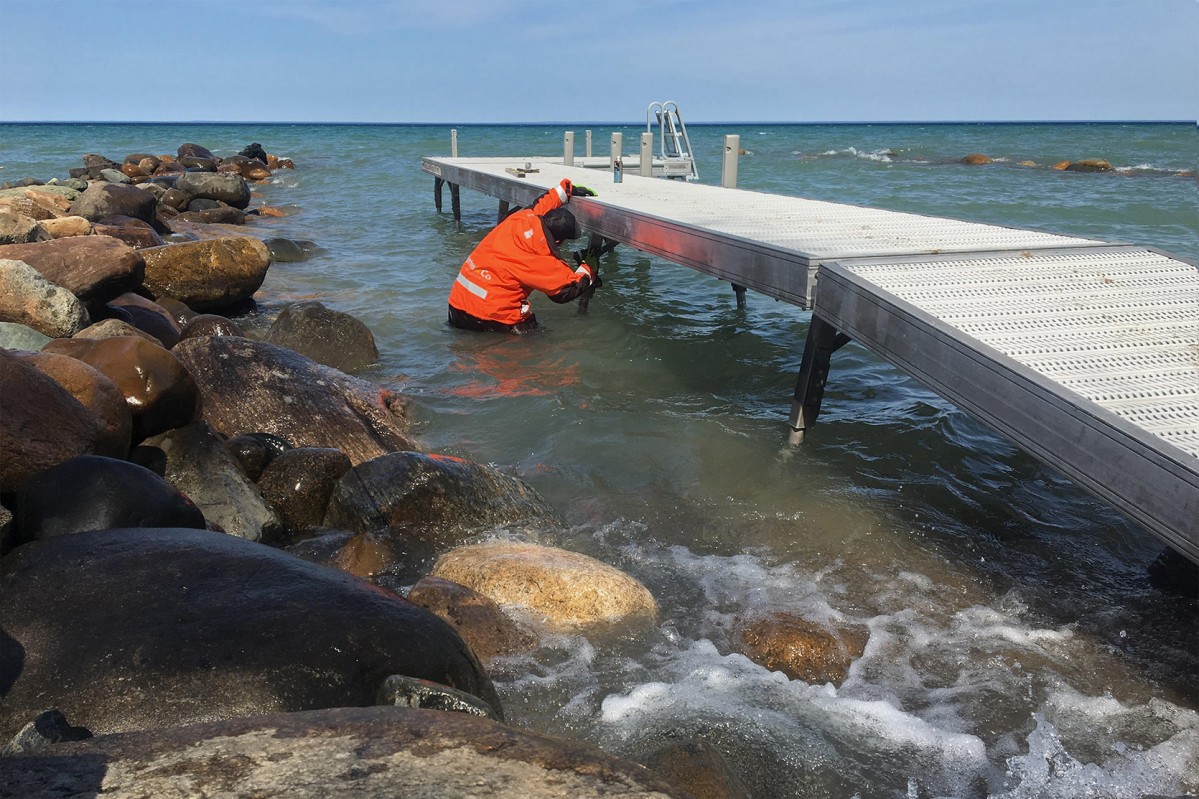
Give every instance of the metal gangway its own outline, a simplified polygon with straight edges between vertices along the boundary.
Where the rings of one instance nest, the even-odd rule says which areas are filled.
[[[659,151],[658,156],[662,163],[664,177],[681,178],[689,181],[698,180],[698,171],[684,122],[676,102],[669,100],[665,102],[652,102],[647,109],[647,133],[653,134],[655,123],[658,129],[656,138],[659,143]]]

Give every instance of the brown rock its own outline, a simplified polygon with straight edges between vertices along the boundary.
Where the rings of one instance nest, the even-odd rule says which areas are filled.
[[[24,261],[52,282],[72,292],[86,305],[103,304],[114,297],[141,286],[146,265],[140,253],[121,241],[107,236],[77,236],[36,243],[0,246],[0,257]]]
[[[702,741],[690,741],[668,744],[647,755],[642,761],[650,770],[696,799],[749,799],[749,795],[724,757],[716,748]]]
[[[262,284],[270,264],[270,255],[266,247],[257,239],[240,237],[181,243],[139,251],[146,261],[144,285],[155,295],[176,298],[198,312],[223,307],[251,298]]]
[[[124,398],[111,380],[97,370],[78,359],[51,352],[16,352],[17,357],[53,379],[90,412],[100,429],[94,453],[115,458],[125,458],[129,452],[132,426],[132,417]]]
[[[160,341],[169,349],[179,342],[181,330],[172,313],[158,303],[133,292],[127,292],[112,300],[108,305],[130,315],[130,323],[142,331],[148,333]]]
[[[836,631],[788,612],[775,612],[765,616],[748,620],[742,623],[739,636],[742,654],[768,669],[782,672],[792,679],[799,679],[809,683],[832,683],[839,686],[853,661],[863,654],[868,635],[863,628],[849,628]]]
[[[298,354],[273,345],[233,336],[185,338],[171,351],[195,377],[203,397],[204,418],[216,430],[230,438],[246,433],[265,432],[280,436],[295,446],[339,448],[355,464],[393,451],[414,448],[415,444],[405,435],[406,422],[397,411],[399,397],[379,386],[322,366]]]
[[[121,167],[121,172],[128,177],[133,178],[144,177],[153,172],[148,173],[141,169],[138,164],[126,162]]]
[[[0,211],[0,245],[17,244],[25,244],[43,239],[41,228],[37,220],[29,216],[9,211]]]
[[[180,339],[208,336],[231,336],[244,337],[244,333],[237,323],[227,318],[213,314],[197,314],[186,325],[181,332]]]
[[[160,297],[155,300],[156,304],[166,310],[171,316],[179,329],[181,330],[192,320],[197,316],[196,312],[191,309],[184,303],[173,298],[165,297]]]
[[[189,372],[171,353],[160,346],[140,337],[127,336],[97,340],[79,339],[58,339],[47,344],[43,351],[56,352],[80,359],[102,372],[115,384],[130,408],[133,418],[133,440],[137,442],[148,436],[185,425],[195,417],[199,407],[199,392]]]
[[[96,452],[101,436],[100,426],[90,412],[56,381],[35,367],[4,349],[0,349],[0,436],[0,491],[12,491],[34,474],[62,463],[78,455]]]
[[[12,198],[6,203],[9,212],[37,221],[55,218],[61,214],[50,209],[36,202],[28,197]]]
[[[263,471],[257,482],[259,490],[287,530],[297,530],[322,526],[328,502],[337,482],[353,465],[344,453],[332,448],[298,447],[279,454]]]
[[[993,159],[986,155],[980,153],[976,153],[965,156],[961,159],[961,163],[969,165],[982,165],[992,163]]]
[[[1071,162],[1069,161],[1061,161],[1054,165],[1053,169],[1060,171],[1064,171],[1070,166]]]
[[[75,295],[66,289],[48,280],[33,267],[20,260],[0,259],[0,321],[23,324],[52,338],[68,337],[85,328],[90,322],[89,314]]]
[[[123,216],[110,216],[94,222],[93,230],[97,235],[108,236],[118,239],[137,249],[161,246],[165,243],[161,236],[148,224],[141,220]]]
[[[1113,167],[1111,163],[1103,159],[1086,159],[1071,163],[1065,167],[1065,171],[1082,172],[1108,172],[1113,171]]]
[[[81,216],[68,216],[59,218],[44,220],[37,224],[43,230],[47,238],[61,238],[90,235],[92,231],[92,224]]]
[[[181,211],[185,209],[194,198],[188,193],[172,187],[165,192],[160,200],[160,203]]]
[[[31,187],[25,190],[25,197],[32,202],[50,212],[54,218],[68,214],[72,201],[67,196],[35,187]]]
[[[528,543],[498,541],[457,548],[438,559],[431,574],[468,586],[501,605],[524,607],[550,627],[564,629],[623,623],[647,623],[656,619],[657,603],[644,585],[622,571],[582,554]]]
[[[76,333],[73,338],[97,340],[124,337],[139,337],[160,347],[164,347],[163,342],[149,333],[142,330],[122,319],[112,318],[107,318],[91,325]]]
[[[427,576],[420,580],[407,594],[408,600],[433,612],[451,625],[467,643],[478,658],[485,662],[495,657],[519,654],[536,646],[538,640],[531,632],[504,615],[497,603],[465,585],[435,576]]]
[[[137,162],[138,167],[145,175],[153,175],[157,170],[161,164],[159,159],[151,155],[146,155]]]

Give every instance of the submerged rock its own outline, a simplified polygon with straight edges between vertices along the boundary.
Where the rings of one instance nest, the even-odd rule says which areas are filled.
[[[775,612],[768,615],[742,621],[739,633],[739,643],[743,654],[768,669],[782,672],[792,679],[799,679],[809,683],[831,683],[839,686],[847,674],[852,662],[863,654],[868,636],[865,628],[848,628],[836,631],[788,612]]]
[[[723,755],[714,747],[702,741],[688,741],[667,744],[648,754],[642,761],[647,767],[672,784],[684,790],[695,799],[749,799],[749,795]]]
[[[1113,166],[1109,161],[1102,159],[1086,159],[1070,163],[1065,167],[1065,171],[1080,172],[1109,172],[1114,170]]]
[[[497,708],[501,706],[489,678],[462,640],[448,625],[424,609],[348,575],[301,560],[278,550],[221,533],[187,529],[115,529],[38,541],[18,548],[0,562],[0,590],[5,598],[5,648],[22,652],[23,667],[14,675],[0,710],[0,738],[8,738],[49,705],[97,734],[157,728],[276,712],[371,705],[387,675],[398,674],[434,681],[470,693]]]
[[[961,163],[969,165],[985,165],[993,162],[993,159],[984,154],[979,153],[975,153],[963,157],[960,161]]]
[[[438,577],[428,575],[411,588],[407,596],[409,600],[430,610],[453,626],[483,662],[496,657],[516,654],[529,650],[537,644],[537,638],[520,624],[504,615],[498,604],[488,597],[462,584]]]

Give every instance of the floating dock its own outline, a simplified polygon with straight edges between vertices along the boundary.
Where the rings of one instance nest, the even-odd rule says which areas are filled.
[[[598,189],[597,198],[574,198],[569,206],[586,230],[813,312],[791,411],[792,442],[800,441],[817,416],[834,351],[854,339],[1138,522],[1192,561],[1199,562],[1199,271],[1195,264],[1147,247],[643,176],[626,161],[623,182],[613,184],[607,158],[565,163],[546,157],[423,158],[423,169],[434,176],[439,209],[441,183],[472,189],[499,199],[501,216],[510,206],[525,206],[564,177]]]

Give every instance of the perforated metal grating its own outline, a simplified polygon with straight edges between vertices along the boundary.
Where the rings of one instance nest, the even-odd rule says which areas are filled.
[[[842,264],[850,271],[1089,400],[1199,459],[1199,271],[1193,266],[1142,248],[1105,248],[1072,253],[1029,253],[1005,257],[982,257],[908,263]]]

